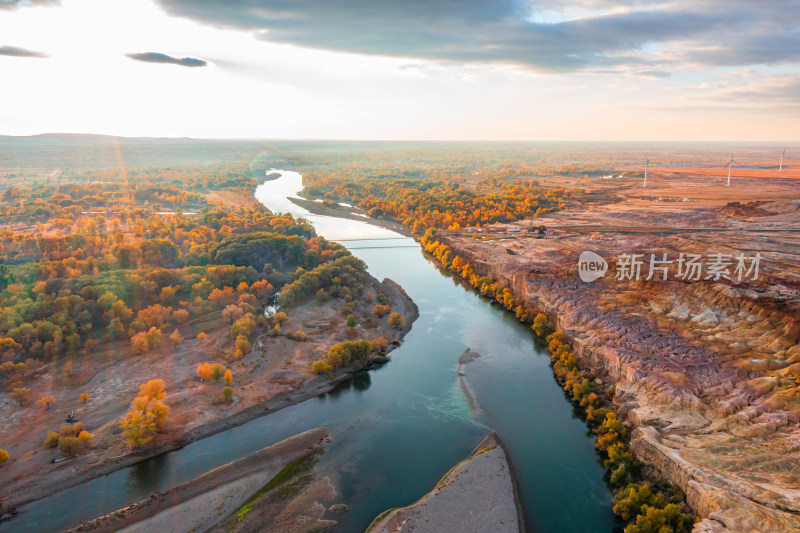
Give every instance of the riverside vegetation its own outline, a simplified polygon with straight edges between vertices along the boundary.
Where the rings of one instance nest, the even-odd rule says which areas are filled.
[[[13,403],[0,437],[0,463],[15,483],[45,483],[37,471],[45,467],[50,448],[67,458],[96,463],[131,451],[149,454],[179,441],[189,428],[210,423],[313,378],[312,356],[342,342],[340,335],[360,335],[376,362],[380,362],[398,318],[380,318],[369,311],[376,301],[390,312],[394,303],[366,272],[366,265],[338,244],[317,236],[308,221],[273,213],[254,201],[242,201],[258,182],[247,165],[231,164],[199,167],[74,172],[59,183],[50,178],[33,179],[25,186],[12,178],[0,195],[0,383]],[[337,362],[337,367],[364,363],[361,349]],[[280,364],[284,379],[258,380],[261,372],[276,372]],[[39,492],[21,491],[25,499],[54,490],[52,482]],[[267,303],[282,306],[280,311],[267,317],[262,310]],[[56,428],[65,411],[80,418]]]
[[[608,472],[608,482],[614,491],[614,512],[627,522],[626,533],[672,532],[677,533],[689,531],[693,523],[692,517],[684,512],[683,492],[672,484],[644,477],[642,465],[628,450],[627,429],[618,418],[611,404],[613,392],[604,387],[591,372],[580,370],[565,334],[555,329],[547,315],[525,306],[523,302],[515,298],[512,291],[491,278],[478,275],[472,265],[453,253],[448,246],[437,241],[433,230],[428,230],[420,239],[424,250],[442,266],[466,282],[474,289],[516,315],[521,322],[530,323],[534,334],[547,343],[557,380],[596,436],[596,447]]]

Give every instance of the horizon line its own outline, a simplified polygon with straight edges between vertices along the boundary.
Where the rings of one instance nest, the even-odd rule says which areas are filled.
[[[800,139],[790,140],[760,140],[756,139],[742,140],[675,139],[534,139],[427,139],[423,138],[415,139],[404,138],[391,139],[387,138],[377,139],[308,137],[297,138],[281,137],[208,137],[141,135],[120,135],[104,133],[70,132],[51,131],[24,135],[4,134],[0,133],[0,139],[7,138],[27,138],[53,136],[94,137],[140,140],[144,139],[155,140],[217,141],[260,142],[322,142],[397,143],[411,143],[415,142],[426,143],[526,143],[544,142],[573,143],[711,143],[719,144],[726,143],[744,144],[753,143],[767,144],[772,143],[785,146],[788,150],[788,144],[800,143]]]

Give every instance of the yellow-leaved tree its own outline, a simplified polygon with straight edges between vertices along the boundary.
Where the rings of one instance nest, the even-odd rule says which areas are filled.
[[[128,412],[121,418],[120,425],[123,430],[123,437],[130,447],[135,447],[140,450],[143,445],[151,441],[157,431],[164,428],[169,414],[169,407],[161,401],[166,396],[165,383],[162,379],[154,379],[140,386],[139,395],[134,399]]]

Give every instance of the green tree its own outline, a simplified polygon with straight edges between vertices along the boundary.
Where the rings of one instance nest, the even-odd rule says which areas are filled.
[[[222,395],[224,402],[228,402],[232,401],[233,395],[233,391],[231,387],[227,386],[222,389]]]

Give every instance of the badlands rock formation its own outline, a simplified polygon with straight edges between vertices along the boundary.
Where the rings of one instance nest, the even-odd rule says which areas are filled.
[[[730,221],[723,210],[709,211],[699,225],[734,227],[733,232],[622,231],[614,228],[574,230],[565,225],[544,238],[518,237],[486,229],[480,239],[455,232],[441,232],[436,238],[472,264],[480,274],[491,276],[510,288],[531,307],[544,311],[572,338],[580,364],[616,388],[615,402],[633,432],[631,446],[639,458],[684,490],[689,504],[702,519],[696,531],[779,532],[800,530],[800,301],[790,299],[792,292],[800,288],[800,234],[738,231],[760,227],[782,227],[787,206],[774,206],[776,222],[769,217],[770,205],[765,205],[763,215],[746,221]],[[615,280],[614,259],[623,253],[668,253],[674,258],[682,253],[740,253],[749,254],[762,253],[760,280],[737,284],[705,280],[697,281]],[[585,284],[577,276],[577,259],[582,250],[593,250],[609,260],[610,269],[604,278]],[[541,221],[556,229],[570,213]],[[666,217],[657,221],[668,224],[680,225]],[[495,241],[484,237],[504,237]]]

